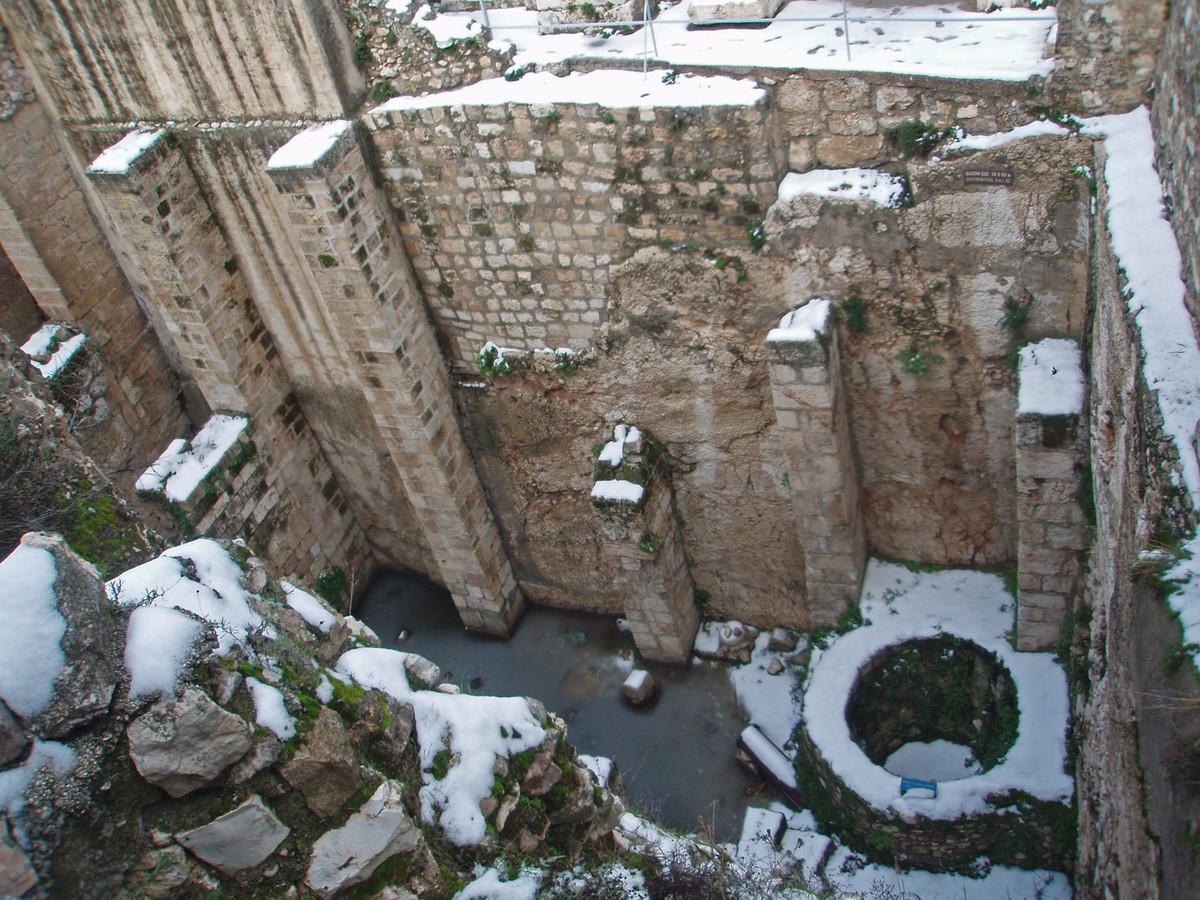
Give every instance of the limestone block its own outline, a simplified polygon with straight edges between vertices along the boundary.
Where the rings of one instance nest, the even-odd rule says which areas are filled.
[[[251,729],[243,719],[221,708],[199,689],[187,688],[179,699],[168,699],[160,702],[130,724],[127,731],[130,755],[139,773],[148,782],[164,790],[173,797],[180,797],[211,783],[231,765],[244,755],[251,745]]]
[[[851,76],[833,80],[825,83],[822,87],[822,95],[826,105],[831,110],[837,112],[846,112],[865,109],[869,108],[870,92],[870,85],[861,79]]]
[[[273,853],[288,835],[290,831],[263,802],[258,795],[253,795],[238,807],[207,824],[175,835],[176,839],[193,854],[226,874],[259,865]]]
[[[358,789],[359,778],[351,745],[339,715],[326,706],[321,711],[304,743],[291,760],[280,768],[280,773],[290,784],[304,795],[306,804],[317,816],[324,818],[334,815]]]
[[[872,161],[879,156],[883,146],[883,135],[874,135],[832,135],[819,138],[816,149],[816,158],[821,165],[836,168],[858,166]]]
[[[762,19],[773,18],[787,0],[691,0],[688,9],[689,18],[698,21],[717,19]]]
[[[794,77],[787,80],[780,86],[776,95],[784,128],[791,136],[814,135],[820,134],[824,129],[820,90],[818,86],[800,77]]]
[[[320,898],[330,897],[340,891],[369,879],[379,866],[399,853],[416,853],[423,849],[423,841],[420,831],[404,810],[401,786],[394,781],[384,781],[359,811],[349,818],[343,826],[326,833],[314,843],[305,882]]]

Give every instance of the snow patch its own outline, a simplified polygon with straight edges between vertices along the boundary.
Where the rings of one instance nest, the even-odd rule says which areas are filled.
[[[288,740],[296,734],[295,721],[286,708],[283,695],[278,689],[253,677],[247,677],[246,684],[255,706],[256,723],[270,730],[281,740]]]
[[[634,504],[641,502],[644,492],[643,486],[626,480],[617,479],[613,480],[599,480],[594,483],[591,492],[592,499],[608,502],[620,502]]]
[[[52,701],[55,681],[67,662],[59,643],[66,631],[66,622],[59,611],[54,586],[57,579],[57,569],[54,556],[49,550],[31,547],[22,542],[0,564],[0,620],[5,624],[0,630],[0,697],[20,718],[28,719],[42,712]]]
[[[190,443],[183,439],[175,439],[164,452],[137,480],[134,490],[147,493],[161,493],[174,502],[186,502],[199,485],[214,469],[238,440],[250,422],[244,417],[214,414]]]
[[[435,17],[429,5],[425,4],[419,7],[413,18],[413,23],[429,32],[433,37],[438,47],[444,49],[451,47],[457,41],[471,40],[482,33],[482,25],[470,17],[445,15],[440,14]]]
[[[1066,127],[1050,120],[1042,120],[1026,124],[1005,132],[988,135],[968,135],[949,142],[942,147],[941,153],[949,153],[957,151],[970,151],[991,150],[1019,140],[1044,136],[1064,136],[1073,133]]]
[[[90,174],[128,174],[130,167],[142,154],[156,143],[163,133],[161,130],[139,129],[128,133],[118,142],[101,153],[90,165],[87,170]]]
[[[787,314],[780,321],[779,326],[768,333],[767,342],[780,342],[805,343],[817,340],[819,336],[825,333],[832,305],[828,299],[814,298],[806,304]]]
[[[534,716],[527,701],[520,698],[496,698],[411,689],[407,672],[408,654],[381,648],[358,648],[342,655],[336,667],[364,686],[380,690],[414,707],[423,783],[420,793],[423,821],[440,825],[451,841],[458,846],[477,845],[486,835],[486,821],[478,805],[493,789],[495,758],[511,756],[541,744],[546,732]],[[440,780],[434,776],[435,758],[444,751],[451,753],[448,771]]]
[[[1018,414],[1059,415],[1079,414],[1083,409],[1085,386],[1080,348],[1077,342],[1067,339],[1046,339],[1024,346],[1020,351]]]
[[[335,120],[310,126],[299,133],[272,154],[267,163],[267,170],[278,170],[300,168],[308,168],[316,164],[334,145],[343,134],[352,127],[349,120]]]
[[[67,330],[61,325],[47,322],[19,348],[31,358],[31,363],[48,382],[65,369],[87,340],[84,334],[75,334],[60,342],[59,335]]]
[[[309,625],[317,629],[322,633],[328,633],[336,620],[337,615],[328,609],[318,598],[285,580],[281,580],[279,584],[285,595],[287,605],[297,612]]]
[[[600,462],[606,463],[613,468],[618,468],[623,461],[625,445],[629,445],[634,451],[641,440],[641,434],[638,428],[621,424],[614,428],[614,439],[605,445],[598,458]]]
[[[177,683],[202,624],[174,608],[151,606],[134,608],[128,623],[123,661],[131,676],[130,695],[135,697],[153,694],[174,695]]]
[[[74,750],[66,744],[53,741],[44,741],[34,738],[29,756],[21,766],[0,771],[0,812],[6,812],[12,818],[19,817],[25,805],[25,793],[40,770],[49,768],[60,777],[68,774],[75,768],[77,756]]]
[[[905,179],[901,176],[875,170],[858,168],[840,169],[818,169],[803,173],[790,173],[785,176],[778,189],[778,201],[786,202],[800,196],[814,196],[846,202],[867,201],[886,207],[896,207],[903,198],[906,188]]]

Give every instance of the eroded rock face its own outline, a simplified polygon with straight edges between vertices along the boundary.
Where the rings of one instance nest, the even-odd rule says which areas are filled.
[[[263,802],[258,795],[253,795],[241,805],[207,824],[175,836],[182,845],[199,858],[227,874],[258,865],[268,858],[291,832]]]
[[[251,729],[243,719],[223,709],[199,689],[187,688],[178,700],[173,699],[161,702],[130,724],[127,733],[130,755],[139,773],[148,782],[164,790],[173,797],[180,797],[211,783],[251,748]]]
[[[320,897],[330,897],[342,890],[367,880],[381,864],[399,853],[417,853],[424,848],[422,834],[405,812],[399,783],[384,781],[364,806],[341,827],[325,834],[314,843],[306,884]]]
[[[19,758],[25,751],[29,744],[29,740],[16,718],[4,703],[0,700],[0,767],[5,766]]]
[[[105,594],[104,586],[96,569],[72,552],[62,537],[56,534],[30,534],[23,540],[27,546],[48,551],[54,555],[57,574],[54,588],[59,611],[66,622],[66,630],[60,642],[66,663],[55,682],[53,698],[49,706],[28,724],[32,731],[46,739],[61,739],[77,728],[87,724],[106,712],[110,705],[121,667],[124,643],[124,628]]]
[[[329,708],[323,708],[301,748],[290,761],[280,768],[280,772],[287,781],[304,795],[306,804],[316,815],[325,818],[335,814],[359,787],[359,776],[354,763],[354,752],[340,716]]]

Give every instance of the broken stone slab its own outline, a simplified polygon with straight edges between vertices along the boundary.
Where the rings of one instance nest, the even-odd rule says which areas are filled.
[[[288,835],[290,831],[256,793],[239,806],[205,825],[175,835],[177,841],[194,855],[224,873],[229,874],[259,865],[273,853]]]
[[[24,536],[23,545],[50,552],[54,557],[57,573],[54,588],[58,609],[67,625],[59,644],[66,662],[55,681],[53,697],[48,707],[26,723],[33,733],[44,739],[60,739],[107,712],[118,680],[124,648],[124,626],[106,595],[104,584],[94,566],[77,556],[59,534],[36,533]]]
[[[631,705],[635,707],[644,707],[652,705],[658,698],[658,690],[656,682],[648,671],[641,669],[634,669],[626,678],[622,687],[624,695]]]
[[[4,767],[20,758],[24,754],[30,743],[29,739],[16,717],[12,713],[4,702],[0,700],[0,768]]]
[[[341,810],[343,805],[358,789],[359,779],[351,744],[339,714],[324,706],[304,742],[292,759],[280,768],[280,774],[295,788],[303,794],[306,804],[313,813],[322,818],[330,817]]]
[[[326,833],[314,843],[305,882],[318,897],[325,898],[369,879],[380,865],[400,853],[416,853],[423,850],[423,839],[420,831],[405,811],[400,784],[389,780],[382,783],[358,812],[351,816],[343,826]]]
[[[251,748],[251,727],[241,718],[221,708],[202,691],[188,687],[180,698],[161,701],[129,725],[127,736],[132,760],[143,778],[174,797],[180,797],[211,783]]]
[[[7,822],[4,822],[0,828],[0,897],[19,897],[34,888],[38,882],[37,874],[24,852],[13,840],[9,833]]]
[[[254,746],[229,770],[229,783],[241,785],[263,771],[279,762],[284,753],[283,743],[273,734],[259,735],[254,738]]]
[[[768,675],[778,675],[782,673],[785,667],[783,662],[777,657],[772,657],[766,669]]]
[[[790,652],[796,648],[798,641],[798,635],[782,627],[778,627],[773,629],[770,635],[768,646],[768,650],[772,652]]]

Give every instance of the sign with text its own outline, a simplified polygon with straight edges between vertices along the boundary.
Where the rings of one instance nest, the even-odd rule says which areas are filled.
[[[1000,168],[966,168],[963,173],[965,184],[1003,185],[1012,185],[1014,181],[1014,173],[1012,169]]]

